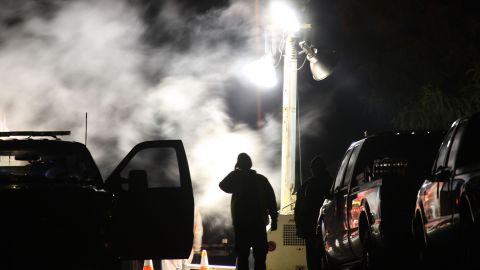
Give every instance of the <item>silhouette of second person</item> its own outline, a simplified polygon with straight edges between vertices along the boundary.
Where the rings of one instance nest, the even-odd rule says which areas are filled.
[[[325,252],[319,241],[316,231],[319,214],[320,209],[325,199],[329,193],[334,180],[327,171],[325,161],[319,156],[315,156],[311,162],[311,175],[301,186],[297,192],[297,200],[295,204],[295,210],[294,215],[298,237],[305,239],[306,249],[307,270],[317,270],[321,269],[321,259],[324,252]]]
[[[268,251],[267,242],[266,226],[268,225],[268,214],[271,219],[271,231],[277,230],[277,219],[278,215],[275,195],[272,187],[266,177],[251,169],[252,165],[251,159],[245,152],[238,155],[234,171],[230,172],[219,184],[220,188],[224,191],[232,194],[231,203],[231,212],[235,236],[235,248],[237,255],[237,270],[249,270],[249,264],[248,260],[251,247],[253,252],[255,270],[266,270],[266,256]]]

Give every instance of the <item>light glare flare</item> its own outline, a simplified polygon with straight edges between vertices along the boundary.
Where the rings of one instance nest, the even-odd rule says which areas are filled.
[[[261,58],[244,66],[243,72],[245,76],[249,81],[262,88],[272,88],[277,85],[277,78],[274,66],[268,59],[266,56]]]
[[[285,31],[292,33],[299,31],[300,27],[300,23],[293,9],[284,2],[273,2],[270,7],[270,13],[273,25]]]

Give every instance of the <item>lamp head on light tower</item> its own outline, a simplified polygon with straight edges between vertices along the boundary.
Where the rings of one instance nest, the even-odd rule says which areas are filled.
[[[334,68],[337,61],[336,55],[334,51],[322,51],[321,55],[318,50],[312,46],[307,45],[305,40],[298,43],[300,47],[306,55],[307,60],[309,60],[310,64],[310,68],[314,80],[319,81],[324,79],[332,73]]]

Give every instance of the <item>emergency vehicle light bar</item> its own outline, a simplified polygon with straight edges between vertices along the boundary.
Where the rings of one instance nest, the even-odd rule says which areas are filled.
[[[10,132],[0,132],[0,137],[11,137],[18,136],[37,137],[50,137],[57,138],[57,136],[66,136],[71,134],[71,131],[14,131]]]

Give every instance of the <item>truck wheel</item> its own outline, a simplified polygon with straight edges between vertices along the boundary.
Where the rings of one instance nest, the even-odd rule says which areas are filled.
[[[331,270],[335,269],[329,262],[328,258],[327,257],[326,252],[322,252],[321,259],[320,265],[321,263],[321,269],[324,270]]]
[[[478,242],[478,237],[474,229],[474,223],[470,206],[466,199],[462,199],[462,202],[460,212],[460,235],[461,241],[460,245],[462,253],[461,256],[461,261],[465,262],[465,267],[471,266],[474,261],[474,254],[476,254],[475,244],[479,243]]]
[[[325,225],[323,221],[324,220],[322,220],[318,229],[317,228],[317,233],[319,237],[319,241],[320,241],[319,245],[322,250],[321,251],[321,269],[324,270],[336,270],[337,268],[331,261],[328,256],[327,252],[325,250],[325,239],[326,241],[325,234]]]
[[[375,269],[372,259],[371,236],[369,231],[367,230],[362,230],[362,244],[363,248],[362,261],[362,269],[366,270],[370,270]]]
[[[423,222],[420,215],[418,213],[412,223],[412,231],[414,239],[416,256],[415,260],[419,262],[421,266],[422,265],[425,265],[425,262],[427,258],[427,252],[426,254],[427,244],[427,240],[423,224]]]
[[[374,251],[372,243],[372,238],[370,228],[368,224],[365,214],[364,216],[363,214],[360,220],[360,237],[363,251],[362,258],[362,269],[367,270],[372,270],[377,269],[378,265],[377,260],[378,258],[375,257]]]

